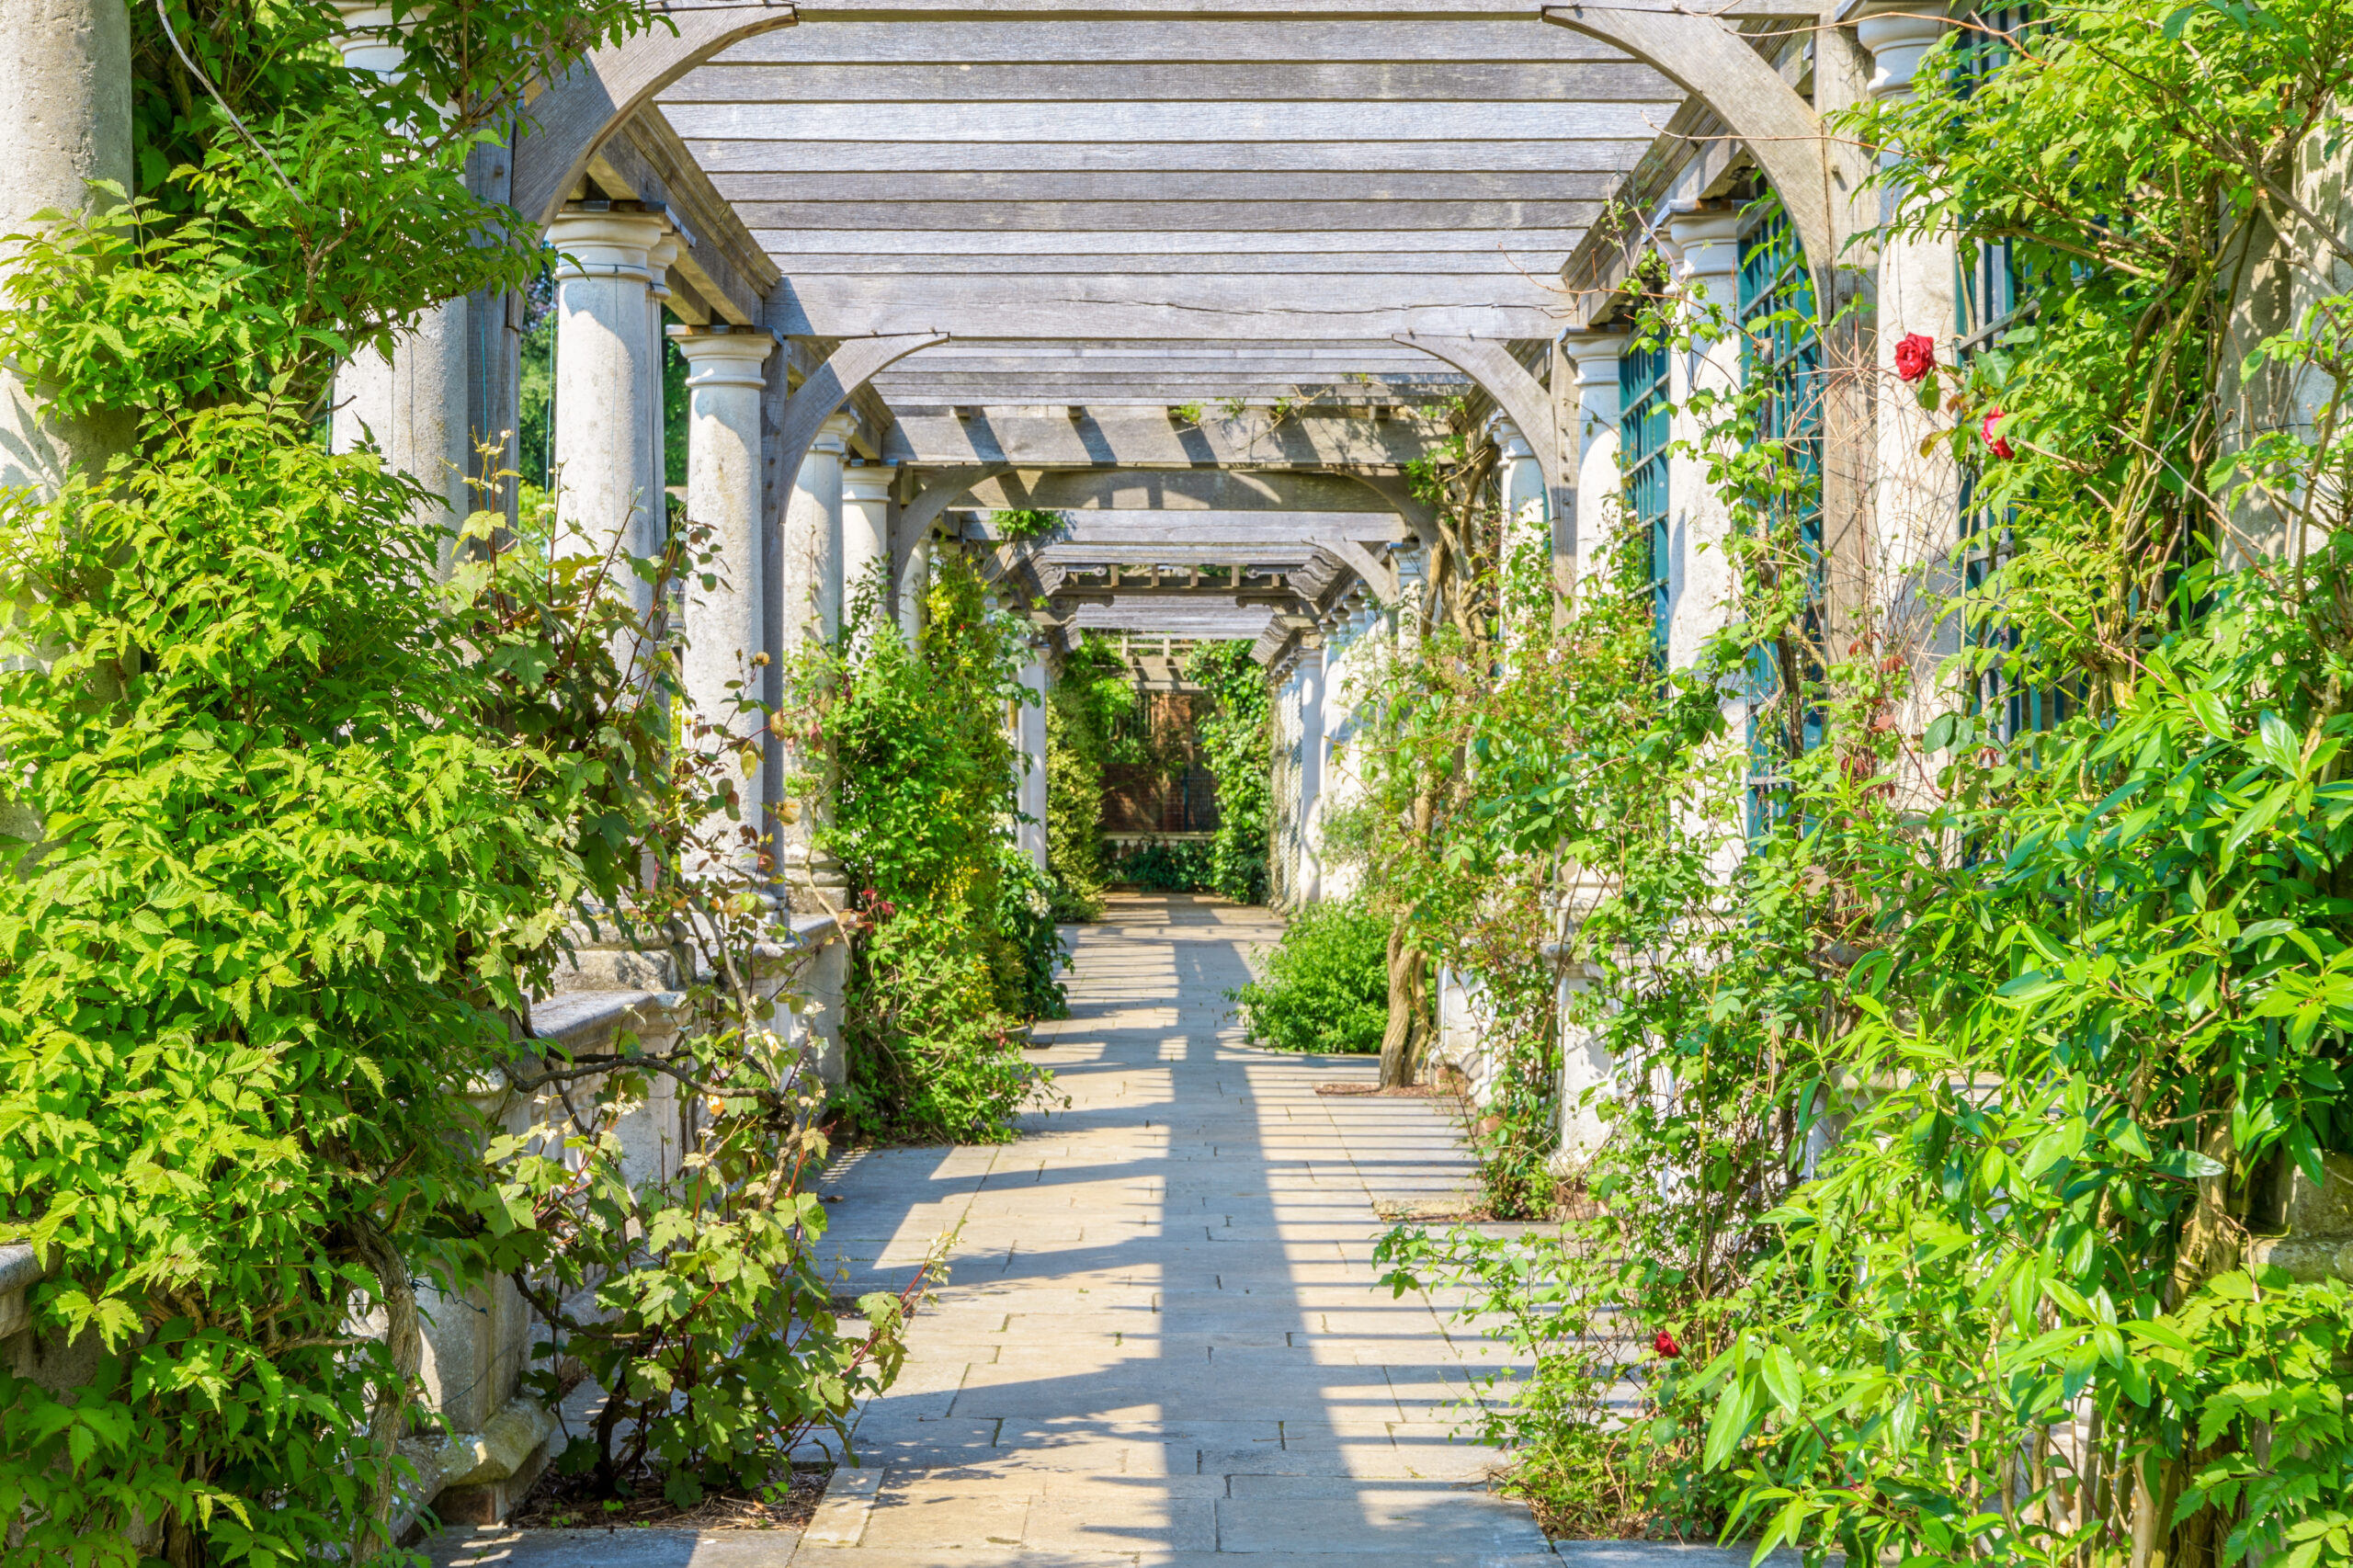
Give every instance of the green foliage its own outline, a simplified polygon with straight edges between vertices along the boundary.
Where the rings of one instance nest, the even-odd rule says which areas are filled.
[[[1108,874],[1111,881],[1145,892],[1214,892],[1214,853],[1211,846],[1196,841],[1173,842],[1155,840],[1135,846],[1114,858]]]
[[[1119,737],[1131,723],[1141,705],[1133,678],[1111,642],[1097,634],[1081,633],[1062,659],[1048,693],[1048,856],[1056,918],[1087,922],[1099,917],[1104,880],[1102,829],[1106,765],[1125,754]]]
[[[1750,392],[1694,402],[1701,435],[1685,448],[1732,506],[1733,622],[1691,668],[1661,674],[1620,640],[1611,600],[1580,604],[1561,664],[1579,712],[1493,726],[1477,753],[1495,843],[1563,865],[1575,955],[1597,977],[1570,1020],[1607,1044],[1616,1081],[1589,1103],[1609,1134],[1582,1178],[1599,1212],[1555,1242],[1392,1236],[1397,1280],[1468,1284],[1536,1358],[1488,1429],[1523,1455],[1522,1483],[1632,1526],[1716,1528],[1856,1561],[2217,1567],[2259,1557],[2310,1568],[2353,1558],[2347,1494],[2353,1290],[2326,1268],[2267,1267],[2257,1237],[2279,1222],[2282,1192],[2346,1178],[2353,801],[2340,767],[2348,712],[2343,323],[2353,299],[2321,294],[2259,352],[2294,373],[2312,421],[2225,451],[2248,336],[2232,335],[2234,301],[2259,318],[2245,243],[2283,235],[2290,256],[2341,250],[2299,211],[2299,157],[2345,146],[2338,93],[2353,48],[2353,11],[2325,4],[2250,12],[2130,2],[2068,7],[1968,73],[1944,50],[1924,64],[1915,103],[1858,111],[1847,129],[1890,146],[1899,230],[2014,246],[2023,310],[1992,350],[1925,383],[1919,404],[2016,551],[1960,606],[1971,644],[1940,673],[1917,625],[1864,616],[1831,636],[1800,516],[1813,482]],[[2065,691],[2072,713],[2041,732],[2011,730],[2003,695]],[[1595,1393],[1640,1372],[1643,1404],[1631,1422],[1597,1424]],[[2210,547],[2231,531],[2271,549],[2218,571]],[[1689,308],[1666,338],[1734,329]],[[1932,720],[1940,688],[1992,698]],[[1727,733],[1750,697],[1757,756]]]
[[[1265,978],[1246,983],[1228,995],[1241,1005],[1249,1039],[1277,1049],[1324,1052],[1370,1053],[1379,1051],[1387,1017],[1387,948],[1391,924],[1359,899],[1308,904],[1292,918],[1279,941],[1264,957]]]
[[[544,263],[527,224],[467,192],[467,153],[515,118],[525,85],[647,22],[633,5],[408,8],[405,85],[335,64],[329,9],[132,8],[137,187],[116,210],[19,237],[0,339],[52,403],[112,443],[111,466],[5,498],[0,733],[15,872],[0,886],[0,1236],[34,1243],[46,1268],[28,1301],[43,1355],[94,1355],[97,1373],[64,1392],[0,1371],[0,1498],[12,1557],[112,1564],[384,1561],[398,1439],[417,1421],[417,1280],[460,1290],[506,1271],[529,1290],[594,1276],[618,1316],[593,1359],[639,1398],[643,1379],[749,1351],[656,1435],[678,1484],[754,1464],[752,1449],[838,1416],[847,1389],[886,1378],[897,1357],[895,1320],[852,1342],[805,1311],[793,1344],[759,1339],[807,1290],[808,1233],[791,1181],[809,1133],[767,987],[739,983],[741,961],[779,936],[738,875],[684,876],[686,866],[756,859],[732,812],[745,753],[713,720],[673,713],[674,638],[634,616],[623,586],[710,565],[687,533],[656,560],[547,558],[542,537],[477,512],[458,541],[413,519],[426,494],[366,452],[330,456],[314,437],[336,364],[449,297],[528,284]],[[593,915],[700,960],[679,1041],[585,1062],[529,1039],[529,1012],[577,920]],[[680,1149],[692,1183],[632,1181],[608,1134],[649,1079],[684,1075],[717,1101]],[[576,1162],[561,1170],[492,1125],[548,1108],[561,1082]],[[650,1227],[628,1236],[581,1223],[628,1212]],[[165,16],[202,68],[199,79],[164,36]]]
[[[1017,679],[1025,653],[1017,623],[988,610],[979,575],[953,554],[934,563],[922,650],[913,650],[891,630],[861,634],[857,628],[880,625],[879,597],[870,584],[855,598],[839,646],[815,649],[790,675],[795,710],[811,713],[837,795],[833,821],[820,830],[819,846],[838,858],[851,881],[855,937],[847,1027],[852,1079],[842,1107],[855,1130],[871,1136],[972,1142],[1009,1138],[1014,1112],[1042,1091],[1047,1077],[1022,1060],[1027,1021],[1062,1006],[1047,892],[1012,850],[1004,829],[1014,809],[1014,751],[1004,722],[1009,705],[1029,699]]]
[[[1048,538],[1065,527],[1065,515],[1060,511],[1034,509],[994,510],[990,515],[990,526],[995,537],[1016,542],[1034,542]]]
[[[1272,744],[1267,673],[1251,658],[1250,644],[1240,641],[1203,644],[1188,658],[1185,674],[1209,695],[1206,713],[1196,708],[1196,731],[1216,786],[1219,815],[1208,886],[1222,897],[1245,904],[1262,903],[1267,897],[1268,830],[1271,814]]]

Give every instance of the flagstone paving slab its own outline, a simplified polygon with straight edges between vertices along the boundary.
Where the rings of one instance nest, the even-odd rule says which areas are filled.
[[[1294,1568],[1505,1568],[1560,1562],[1523,1506],[1487,1488],[1498,1454],[1463,1436],[1460,1397],[1502,1359],[1419,1292],[1392,1297],[1370,1257],[1383,1204],[1467,1198],[1474,1175],[1441,1101],[1316,1094],[1318,1086],[1373,1081],[1370,1059],[1307,1057],[1247,1047],[1223,994],[1250,978],[1248,955],[1279,932],[1265,913],[1196,898],[1114,898],[1103,925],[1074,929],[1070,1018],[1041,1026],[1039,1061],[1070,1104],[1025,1118],[1022,1137],[998,1148],[863,1150],[827,1172],[827,1267],[846,1292],[904,1287],[942,1233],[952,1233],[949,1275],[910,1324],[911,1357],[897,1387],[861,1411],[852,1433],[858,1466],[839,1471],[812,1532],[446,1532],[432,1555],[447,1568],[1202,1568],[1249,1557]],[[1636,1545],[1642,1562],[1561,1543],[1592,1568],[1740,1568],[1739,1557]]]

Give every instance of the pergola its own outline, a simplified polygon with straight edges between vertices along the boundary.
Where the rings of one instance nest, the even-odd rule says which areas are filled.
[[[1377,10],[1331,0],[1222,0],[1209,6],[1008,0],[928,4],[677,6],[663,30],[597,57],[537,100],[512,173],[515,204],[559,228],[564,215],[644,204],[664,213],[674,237],[672,307],[689,321],[768,330],[790,346],[766,423],[764,517],[780,523],[812,444],[846,406],[859,416],[846,452],[893,465],[887,549],[896,570],[961,506],[1148,513],[1164,564],[1245,556],[1238,519],[1308,550],[1313,515],[1365,511],[1401,539],[1426,519],[1401,476],[1446,433],[1440,407],[1459,398],[1509,419],[1527,442],[1563,555],[1574,555],[1573,469],[1550,345],[1576,314],[1563,268],[1636,167],[1710,114],[1750,136],[1757,162],[1795,181],[1785,199],[1819,265],[1827,187],[1819,128],[1752,35],[1804,10],[1783,0],[1685,12],[1654,0],[1598,8],[1463,0]],[[1055,624],[1253,636],[1309,603],[1130,573],[1097,576],[1051,613]],[[1327,574],[1285,573],[1281,583],[1385,597],[1381,557],[1326,554]]]

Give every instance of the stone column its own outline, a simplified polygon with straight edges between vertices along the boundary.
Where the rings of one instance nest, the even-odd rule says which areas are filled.
[[[130,23],[123,0],[0,0],[0,115],[10,166],[0,190],[0,234],[34,230],[33,214],[44,210],[78,211],[116,200],[92,190],[93,181],[112,181],[128,192],[133,186]],[[96,472],[129,435],[128,420],[102,415],[69,421],[46,413],[40,389],[22,381],[11,366],[0,365],[0,486],[53,495],[70,472]],[[12,270],[12,257],[0,254],[0,274]]]
[[[1529,597],[1546,594],[1550,568],[1529,574],[1520,570],[1522,555],[1550,540],[1550,506],[1541,466],[1531,442],[1513,421],[1499,416],[1494,429],[1499,450],[1497,483],[1503,519],[1501,536],[1503,580],[1508,590],[1503,602],[1502,631],[1506,649],[1523,640],[1530,630],[1549,621],[1549,607]]]
[[[644,471],[650,476],[648,531],[649,555],[667,544],[669,530],[666,454],[667,450],[665,384],[666,331],[663,315],[672,293],[666,280],[668,269],[681,249],[679,236],[668,227],[648,250],[647,336],[652,348],[644,366],[646,382],[642,395],[646,414]]]
[[[1041,873],[1048,869],[1049,837],[1047,828],[1049,792],[1046,698],[1049,678],[1041,648],[1033,648],[1029,661],[1021,669],[1019,680],[1024,692],[1032,696],[1021,703],[1015,716],[1017,754],[1017,802],[1022,820],[1017,824],[1017,843]]]
[[[556,549],[559,553],[650,555],[659,542],[660,475],[649,470],[647,388],[659,386],[648,365],[658,360],[649,326],[650,253],[662,236],[664,219],[657,213],[616,206],[611,210],[567,210],[551,224],[548,237],[563,257],[557,268],[557,378],[554,441],[558,469]],[[642,614],[652,608],[650,587],[622,565],[613,574]]]
[[[773,335],[759,329],[716,330],[679,327],[669,334],[688,363],[687,517],[711,531],[707,546],[716,556],[715,585],[707,586],[690,566],[686,585],[684,679],[688,697],[696,715],[747,737],[763,728],[765,715],[742,704],[761,699],[763,681],[752,660],[765,650],[764,537],[758,522],[761,490],[761,400],[765,385],[764,363],[777,347]],[[765,828],[763,778],[757,768],[744,779],[741,821]]]
[[[1295,903],[1303,906],[1322,897],[1321,847],[1322,835],[1321,797],[1325,764],[1324,701],[1325,663],[1322,642],[1312,635],[1304,640],[1298,668],[1300,746],[1298,813],[1300,850],[1294,893]]]
[[[373,445],[392,470],[409,474],[438,498],[422,507],[417,518],[453,531],[465,517],[485,504],[466,481],[477,470],[469,419],[469,301],[463,296],[430,306],[414,328],[397,335],[391,355],[364,347],[338,371],[330,439],[333,449],[344,453]],[[346,66],[388,78],[399,73],[404,62],[401,48],[390,40],[391,6],[335,0],[346,28],[336,40]]]
[[[920,651],[927,615],[927,597],[932,573],[932,541],[928,530],[911,543],[908,558],[896,587],[898,624],[903,637],[910,650]]]
[[[892,491],[899,472],[894,465],[855,463],[843,472],[841,570],[843,614],[848,616],[863,603],[874,626],[887,624],[890,617],[890,518]]]
[[[781,652],[789,659],[813,642],[830,648],[840,632],[843,608],[842,538],[845,502],[844,460],[855,419],[838,413],[826,418],[794,476],[785,507],[779,546],[782,559]],[[813,907],[840,907],[847,884],[837,862],[816,846],[815,836],[832,823],[832,778],[812,777],[813,756],[805,745],[788,744],[784,771],[801,776],[796,816],[779,834],[788,895]]]
[[[1690,294],[1694,342],[1688,354],[1677,354],[1669,384],[1677,408],[1673,432],[1678,441],[1697,441],[1700,424],[1687,409],[1693,393],[1703,391],[1728,392],[1738,387],[1741,372],[1740,341],[1735,332],[1713,333],[1703,325],[1700,312],[1712,304],[1728,323],[1737,320],[1740,214],[1727,206],[1677,212],[1669,222],[1678,272]],[[1668,591],[1668,661],[1675,665],[1688,665],[1724,617],[1733,580],[1725,549],[1730,512],[1710,485],[1706,462],[1680,455],[1670,460],[1670,571]]]
[[[1563,334],[1558,346],[1569,364],[1574,397],[1568,455],[1572,473],[1580,558],[1575,564],[1579,582],[1606,568],[1605,557],[1619,517],[1620,485],[1618,427],[1620,415],[1620,357],[1627,340],[1620,333],[1589,332]]]
[[[1881,565],[1873,597],[1891,615],[1886,629],[1898,649],[1913,654],[1923,691],[1932,686],[1933,666],[1947,653],[1958,651],[1957,624],[1946,628],[1951,640],[1938,637],[1940,604],[1955,586],[1945,565],[1959,535],[1960,474],[1948,448],[1940,443],[1924,455],[1921,448],[1940,421],[1917,403],[1918,384],[1904,384],[1895,368],[1895,348],[1910,334],[1931,338],[1940,365],[1953,364],[1958,342],[1955,238],[1949,229],[1929,236],[1880,240],[1876,297],[1876,450],[1871,501],[1875,552]],[[1908,102],[1921,58],[1948,29],[1943,5],[1877,0],[1855,22],[1858,39],[1873,56],[1870,97],[1886,106]],[[1882,187],[1882,215],[1891,217],[1903,193]],[[1882,166],[1897,163],[1900,152],[1891,147],[1881,152]],[[1938,581],[1922,583],[1928,572],[1938,572]]]
[[[795,476],[784,516],[784,635],[788,648],[811,637],[830,644],[840,631],[844,588],[842,540],[845,518],[845,459],[855,419],[838,413],[824,421]]]

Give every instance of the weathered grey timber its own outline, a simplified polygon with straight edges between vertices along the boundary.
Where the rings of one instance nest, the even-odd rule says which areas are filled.
[[[698,64],[741,40],[790,26],[798,19],[793,6],[779,5],[752,9],[723,6],[705,12],[684,7],[666,14],[665,26],[615,48],[597,51],[532,99],[516,149],[512,201],[515,209],[544,228],[579,179],[592,153],[635,109]]]
[[[1615,4],[1545,6],[1544,20],[1623,48],[1650,62],[1708,105],[1742,140],[1779,192],[1814,272],[1826,286],[1837,256],[1839,237],[1834,225],[1825,140],[1817,114],[1769,63],[1716,16]],[[1831,299],[1834,291],[1823,286],[1820,298]]]
[[[938,103],[1011,101],[1206,103],[1278,98],[1294,102],[1383,103],[1467,102],[1499,107],[1532,103],[1678,102],[1680,95],[1653,69],[1624,57],[1564,62],[1439,62],[1420,60],[1239,62],[1222,58],[1092,63],[1004,62],[998,69],[974,74],[969,61],[915,63],[755,63],[737,56],[696,69],[664,95],[667,102]],[[1063,36],[1082,29],[1058,25],[1051,32]]]
[[[992,462],[1023,468],[1096,468],[1365,469],[1392,472],[1429,455],[1449,436],[1444,419],[1416,409],[1373,420],[1329,416],[1315,411],[1279,420],[1266,409],[1249,409],[1232,420],[1211,414],[1191,426],[1165,410],[1121,408],[1099,412],[1083,408],[1075,419],[1062,408],[991,405],[961,411],[941,408],[901,408],[883,447],[885,460],[938,469]]]

